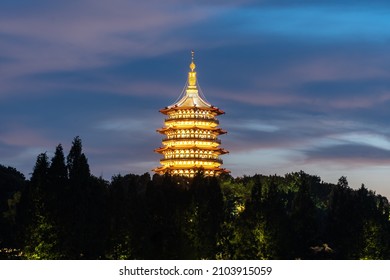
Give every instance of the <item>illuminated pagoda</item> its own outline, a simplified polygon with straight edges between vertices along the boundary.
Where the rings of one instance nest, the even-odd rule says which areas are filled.
[[[223,162],[219,155],[228,153],[228,151],[219,147],[221,142],[217,137],[228,132],[218,127],[219,123],[217,116],[225,113],[222,110],[209,104],[202,93],[197,82],[194,59],[194,53],[192,50],[192,59],[186,85],[177,102],[159,111],[166,116],[164,127],[156,131],[166,136],[162,141],[162,146],[154,151],[161,154],[165,157],[160,160],[161,166],[154,169],[155,173],[162,174],[168,173],[172,175],[177,175],[193,177],[198,170],[202,170],[206,176],[213,176],[231,172],[221,167]]]

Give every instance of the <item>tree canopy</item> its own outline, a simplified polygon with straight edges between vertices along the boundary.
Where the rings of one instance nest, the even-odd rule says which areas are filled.
[[[227,175],[219,177],[205,177],[201,171],[193,179],[166,175],[134,174],[116,175],[109,182],[91,174],[87,158],[83,151],[81,138],[76,137],[66,158],[62,145],[58,145],[51,160],[45,152],[38,155],[29,180],[14,168],[0,165],[0,258],[5,259],[319,259],[390,259],[390,207],[387,199],[363,186],[353,189],[343,175],[336,184],[324,183],[317,175],[309,175],[302,171],[289,173],[283,176],[265,176],[259,174],[234,178]]]

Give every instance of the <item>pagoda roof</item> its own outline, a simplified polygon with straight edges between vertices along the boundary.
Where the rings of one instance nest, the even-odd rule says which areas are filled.
[[[210,109],[214,107],[210,104],[199,95],[199,91],[196,85],[194,89],[189,89],[189,85],[186,91],[186,94],[183,95],[182,98],[175,103],[168,107],[182,107],[187,108],[185,107],[191,108],[196,107],[204,109]]]
[[[210,130],[214,132],[218,132],[220,134],[226,134],[227,132],[227,131],[217,127],[208,128],[206,129],[198,126],[194,126],[190,128],[185,128],[177,127],[173,126],[175,127],[165,127],[157,129],[156,131],[160,133],[164,134],[165,131],[173,131],[179,129],[197,129],[206,130]]]
[[[221,153],[219,154],[225,154],[229,153],[228,151],[223,148],[213,147],[208,147],[207,150],[217,151]],[[167,147],[161,147],[154,150],[154,151],[158,153],[162,153],[164,151],[173,150],[177,150],[177,148]],[[198,148],[204,150],[206,149],[196,146],[198,145],[192,145],[194,146],[183,148],[186,149],[191,149]]]
[[[218,115],[225,114],[225,112],[217,107],[211,105],[208,107],[202,107],[198,106],[195,104],[190,104],[190,106],[182,106],[179,104],[175,103],[171,105],[161,109],[158,111],[164,114],[166,114],[171,111],[177,110],[181,110],[198,108],[203,110],[207,110],[216,112],[217,114]],[[184,104],[187,105],[189,104]],[[187,103],[189,103],[188,101]]]
[[[188,77],[185,88],[182,92],[177,101],[171,105],[164,108],[160,110],[161,113],[166,114],[171,110],[197,108],[214,111],[218,114],[224,114],[224,112],[218,108],[212,105],[207,101],[200,88],[198,84],[197,77],[197,72],[193,70],[195,70],[196,66],[194,62],[194,52],[192,52],[192,60],[190,66],[190,72],[188,72]]]
[[[159,166],[161,167],[154,168],[153,171],[156,172],[164,172],[168,170],[172,170],[189,169],[196,169],[211,170],[223,173],[231,173],[231,171],[227,169],[218,167],[207,167],[207,168],[202,166],[200,167],[185,168],[181,167],[175,167],[171,166],[169,167],[163,166]]]

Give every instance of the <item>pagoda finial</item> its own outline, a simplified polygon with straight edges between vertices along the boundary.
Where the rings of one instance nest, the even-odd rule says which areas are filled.
[[[190,68],[193,73],[195,71],[193,70],[197,67],[196,66],[194,62],[194,53],[195,53],[192,49],[191,54],[191,61]]]
[[[196,67],[195,63],[194,62],[194,52],[192,49],[191,54],[191,62],[190,66],[191,72],[188,73],[188,83],[191,88],[196,88],[196,72],[194,71]]]

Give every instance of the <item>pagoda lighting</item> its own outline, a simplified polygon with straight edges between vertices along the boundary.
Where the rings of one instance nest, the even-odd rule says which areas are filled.
[[[221,143],[217,136],[228,132],[218,127],[219,123],[217,117],[225,112],[209,103],[208,103],[199,88],[197,78],[196,66],[194,62],[194,52],[192,52],[192,59],[190,65],[190,69],[185,89],[180,96],[177,102],[160,110],[162,114],[166,115],[164,126],[156,131],[166,136],[162,141],[162,147],[155,149],[155,152],[162,154],[163,158],[160,160],[161,166],[152,170],[161,175],[167,173],[174,175],[193,177],[198,170],[202,169],[205,175],[213,176],[231,172],[221,167],[223,162],[220,158],[220,155],[228,153],[228,151],[219,147]]]

